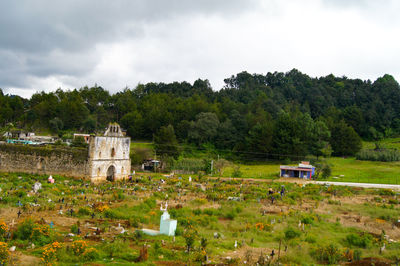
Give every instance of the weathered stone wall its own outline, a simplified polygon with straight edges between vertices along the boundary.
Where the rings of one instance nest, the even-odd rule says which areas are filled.
[[[13,144],[0,144],[0,172],[20,172],[36,174],[44,174],[61,175],[73,177],[87,177],[89,172],[88,155],[88,150],[84,148],[71,148],[67,147],[63,148],[40,146],[17,145]]]
[[[114,180],[120,180],[128,177],[131,170],[131,165],[129,153],[130,153],[130,138],[126,137],[95,136],[91,136],[89,143],[89,158],[90,170],[89,175],[92,181],[103,181],[107,179],[108,172],[111,166],[114,168]]]

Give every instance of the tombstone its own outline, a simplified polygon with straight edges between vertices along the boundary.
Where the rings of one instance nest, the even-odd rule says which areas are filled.
[[[51,229],[54,227],[54,224],[52,220],[51,223],[49,225]]]
[[[17,214],[18,216],[19,219],[21,214],[22,214],[20,210],[19,210]]]
[[[167,202],[164,209],[161,204],[160,210],[164,212],[163,213],[161,216],[160,221],[160,234],[162,234],[170,236],[174,236],[175,234],[176,229],[177,225],[177,220],[174,220],[170,219],[170,216],[167,210],[168,204]]]
[[[53,177],[52,176],[51,174],[48,179],[48,183],[54,184],[55,181]]]
[[[189,176],[189,182],[192,182],[192,178],[193,177]]]
[[[35,194],[36,193],[41,189],[42,189],[42,184],[39,182],[35,182],[33,186],[33,190]]]

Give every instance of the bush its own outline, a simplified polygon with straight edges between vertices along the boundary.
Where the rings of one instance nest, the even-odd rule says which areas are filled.
[[[90,247],[92,248],[88,248],[83,252],[82,256],[85,261],[91,261],[98,260],[100,256],[98,251],[94,248]]]
[[[9,251],[7,243],[3,242],[0,242],[0,265],[5,265],[7,262],[10,256],[10,251]]]
[[[353,233],[348,235],[347,234],[346,241],[350,246],[354,246],[358,247],[365,248],[369,247],[372,243],[372,236],[368,234],[365,234],[361,236],[357,234]]]
[[[397,150],[391,149],[367,150],[363,149],[365,150],[362,150],[356,154],[356,159],[359,160],[378,161],[387,162],[400,161],[400,152]]]
[[[237,166],[232,173],[232,177],[238,178],[242,177],[243,173],[240,171],[240,167],[238,166]]]
[[[285,238],[286,240],[290,240],[298,237],[301,235],[301,232],[291,227],[289,227],[285,230],[284,235],[285,233]]]
[[[35,226],[35,225],[34,221],[30,218],[27,218],[23,220],[22,221],[18,226],[16,231],[14,232],[13,237],[15,239],[27,240],[31,238],[32,233]]]
[[[90,209],[86,208],[88,207],[82,207],[84,208],[80,208],[78,211],[78,215],[82,215],[82,216],[86,215],[90,215],[91,214]]]
[[[237,214],[235,211],[232,210],[230,211],[224,215],[224,218],[231,220],[234,220]]]
[[[325,263],[333,264],[337,264],[341,259],[342,255],[339,248],[334,244],[330,244],[326,246],[319,247],[312,251],[311,255],[319,261]]]
[[[326,179],[327,178],[331,176],[331,172],[332,172],[330,165],[326,164],[325,164],[322,169],[322,178]]]
[[[75,255],[79,256],[85,252],[88,246],[87,242],[82,240],[77,240],[72,243],[72,249]]]

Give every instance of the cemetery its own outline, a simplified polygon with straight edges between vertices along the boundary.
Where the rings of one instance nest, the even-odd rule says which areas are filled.
[[[129,180],[99,183],[56,176],[9,173],[1,173],[0,178],[0,259],[3,264],[34,265],[103,265],[113,263],[120,265],[129,265],[133,263],[140,265],[255,265],[296,264],[337,264],[360,265],[367,263],[378,265],[390,265],[400,262],[400,201],[399,192],[385,189],[366,189],[354,187],[338,187],[305,183],[298,179],[287,182],[288,178],[264,180],[222,178],[213,178],[205,176],[168,176],[145,173],[138,173]]]

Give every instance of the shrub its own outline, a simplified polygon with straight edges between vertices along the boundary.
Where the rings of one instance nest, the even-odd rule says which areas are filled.
[[[326,164],[325,164],[322,169],[322,178],[326,179],[327,178],[331,176],[331,172],[332,172],[330,165]]]
[[[62,245],[58,242],[53,242],[53,243],[46,246],[45,246],[43,251],[41,260],[43,261],[45,265],[50,265],[55,261],[57,260],[57,254],[60,249],[61,249]]]
[[[235,211],[232,210],[230,211],[224,215],[224,218],[231,220],[234,220],[237,214]]]
[[[348,235],[347,234],[346,241],[350,246],[354,246],[358,247],[365,248],[369,247],[372,243],[372,236],[368,234],[365,234],[361,236],[357,234],[353,233]]]
[[[34,221],[30,218],[25,218],[27,219],[22,220],[18,226],[16,231],[14,233],[13,238],[16,239],[26,240],[31,238],[32,233],[35,225]]]
[[[307,224],[310,225],[314,223],[314,217],[310,215],[304,215],[301,220],[301,221],[303,224]]]
[[[398,150],[390,149],[369,150],[368,150],[364,149],[365,150],[362,150],[356,154],[356,159],[359,160],[378,161],[387,162],[400,161],[400,153]]]
[[[310,235],[306,237],[305,240],[307,242],[311,244],[316,243],[316,239],[315,236]]]
[[[242,177],[243,173],[240,171],[240,167],[238,166],[237,166],[232,173],[232,177],[234,177],[238,178]]]
[[[77,224],[73,224],[70,229],[71,231],[71,233],[77,234],[78,230],[78,225]]]
[[[301,232],[291,227],[289,227],[284,231],[285,237],[286,240],[290,240],[298,237],[301,235]]]
[[[78,210],[78,214],[83,216],[86,215],[90,215],[91,213],[90,209],[86,207],[82,207],[84,208],[81,208]]]
[[[7,243],[3,242],[0,242],[0,265],[5,265],[8,260],[10,256],[10,251],[9,251]]]
[[[8,232],[8,227],[6,223],[2,220],[0,220],[0,240],[4,240],[6,236],[7,230]]]
[[[94,248],[90,247],[91,248],[87,248],[82,254],[83,259],[86,261],[93,261],[99,259],[100,256],[98,251]]]
[[[82,240],[77,240],[72,243],[72,249],[75,255],[79,256],[79,255],[83,254],[88,246],[87,242]]]
[[[341,260],[342,256],[342,255],[339,248],[334,244],[329,244],[329,245],[316,248],[316,249],[311,252],[311,255],[319,261],[322,262],[332,264],[336,264]]]

